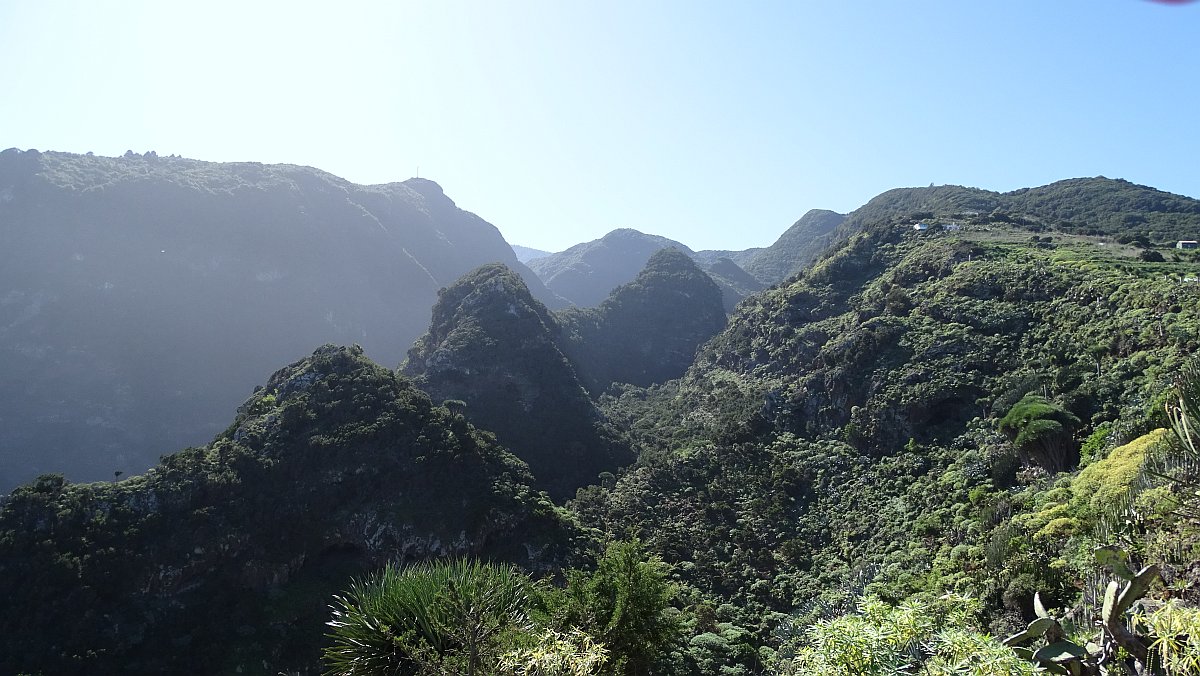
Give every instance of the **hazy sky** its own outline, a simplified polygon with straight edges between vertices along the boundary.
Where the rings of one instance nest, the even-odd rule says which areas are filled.
[[[119,155],[129,149],[221,161],[287,162],[316,166],[356,182],[380,184],[419,175],[438,181],[458,204],[497,225],[510,242],[556,251],[622,226],[672,237],[696,248],[740,248],[767,245],[810,207],[849,211],[889,187],[952,183],[1007,191],[1069,177],[1107,175],[1200,197],[1200,3],[1173,6],[1142,0],[971,0],[723,2],[449,0],[356,2],[0,0],[0,146]]]

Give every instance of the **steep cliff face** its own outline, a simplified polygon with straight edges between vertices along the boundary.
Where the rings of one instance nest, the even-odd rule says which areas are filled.
[[[329,347],[274,374],[241,408],[233,424],[210,445],[167,456],[144,475],[114,483],[70,484],[50,475],[15,490],[0,510],[0,588],[7,609],[0,616],[0,671],[59,673],[225,673],[266,670],[272,673],[316,662],[330,595],[346,588],[350,579],[388,561],[410,561],[448,555],[506,559],[537,570],[563,562],[573,530],[557,517],[547,497],[532,490],[527,467],[457,415],[438,407],[402,377],[366,360],[359,349]]]
[[[255,376],[327,342],[357,343],[381,363],[396,363],[422,330],[438,289],[480,264],[496,261],[520,265],[496,228],[456,206],[435,183],[420,179],[378,186],[359,186],[309,167],[247,163],[213,163],[148,155],[113,158],[7,150],[0,155],[0,371],[0,491],[43,472],[64,472],[73,479],[99,479],[142,471],[165,452],[209,441],[224,426],[226,414],[253,388]],[[552,298],[532,273],[521,267],[535,293]]]
[[[600,471],[612,471],[633,457],[599,415],[555,341],[560,331],[557,321],[529,292],[518,275],[499,264],[480,267],[441,292],[433,310],[430,331],[416,342],[400,369],[436,400],[454,400],[465,404],[464,414],[478,427],[494,432],[498,440],[529,464],[538,485],[557,497],[569,497],[577,488],[595,482]]]
[[[686,255],[677,249],[663,249],[652,255],[634,281],[619,287],[596,309],[566,309],[557,315],[564,329],[560,343],[589,390],[598,394],[615,382],[647,386],[681,376],[691,364],[698,347],[724,327],[725,317],[721,288]]]

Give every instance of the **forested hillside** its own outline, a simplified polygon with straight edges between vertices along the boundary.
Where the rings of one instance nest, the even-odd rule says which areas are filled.
[[[399,369],[436,400],[457,408],[477,426],[495,432],[498,440],[530,465],[537,485],[561,500],[574,494],[577,488],[596,482],[600,472],[613,472],[634,458],[620,434],[603,420],[559,346],[561,327],[547,309],[532,297],[518,275],[500,264],[479,267],[439,293],[429,331],[418,340]]]
[[[818,258],[831,242],[836,229],[847,217],[832,211],[815,209],[808,212],[787,230],[770,246],[757,252],[744,263],[745,269],[762,283],[768,285],[778,283],[798,272]]]
[[[354,674],[369,669],[405,674],[781,674],[1200,674],[1200,435],[1200,252],[1174,248],[1196,226],[1192,200],[1119,181],[1081,179],[1008,194],[949,186],[889,191],[830,227],[830,247],[815,263],[742,302],[725,323],[719,286],[683,251],[658,251],[636,278],[593,309],[550,310],[503,264],[482,265],[440,291],[427,329],[396,374],[367,361],[360,348],[326,348],[270,377],[212,444],[171,455],[145,476],[79,486],[45,475],[0,503],[0,586],[9,604],[0,624],[2,667],[54,673],[177,670]]]
[[[961,592],[982,601],[983,627],[1003,633],[1032,618],[1034,592],[1065,608],[1101,573],[1085,554],[1096,543],[1107,544],[1100,517],[1128,505],[1143,459],[1155,457],[1167,419],[1163,405],[1181,368],[1200,345],[1200,261],[1189,255],[1179,262],[1149,263],[1134,248],[1114,247],[1103,238],[1069,235],[1037,236],[1000,214],[953,232],[912,230],[912,219],[880,217],[796,279],[747,301],[679,382],[606,400],[612,419],[637,431],[648,451],[611,489],[582,492],[573,509],[611,533],[631,527],[679,571],[680,579],[731,605],[726,616],[769,643],[781,628],[828,614],[829,605],[851,601],[858,581],[893,601],[918,593]],[[1121,542],[1188,589],[1200,535],[1193,522],[1152,509]],[[958,191],[925,220],[950,223],[963,206]],[[1165,549],[1159,541],[1168,531],[1176,544]],[[905,201],[928,210],[935,200]],[[876,205],[874,213],[887,214],[896,205]]]
[[[494,225],[456,207],[436,183],[424,179],[362,187],[313,168],[253,163],[212,163],[148,154],[112,158],[9,149],[0,154],[0,371],[0,491],[45,472],[64,472],[73,479],[95,480],[144,471],[162,454],[208,441],[226,425],[228,412],[249,394],[260,374],[294,360],[326,342],[357,343],[381,363],[396,364],[424,327],[437,290],[474,267],[499,260],[525,275],[527,285],[547,303],[555,299],[517,259]]]

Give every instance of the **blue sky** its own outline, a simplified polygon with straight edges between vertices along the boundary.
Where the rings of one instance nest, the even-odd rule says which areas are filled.
[[[0,0],[0,146],[117,155],[129,149],[218,161],[287,162],[315,166],[360,183],[396,182],[417,174],[438,181],[458,204],[497,225],[510,242],[555,251],[624,226],[675,238],[697,249],[766,246],[810,207],[849,211],[890,187],[953,183],[1006,191],[1075,176],[1107,175],[1200,197],[1200,48],[1200,3],[1174,7],[1145,0],[997,0],[722,2],[455,0],[355,2],[161,2]]]

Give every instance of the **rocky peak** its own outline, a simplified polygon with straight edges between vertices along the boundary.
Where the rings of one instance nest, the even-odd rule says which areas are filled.
[[[451,341],[452,337],[462,338],[476,327],[486,327],[487,332],[514,338],[530,348],[535,345],[550,346],[559,329],[554,319],[542,304],[533,298],[522,278],[501,263],[483,265],[465,275],[449,287],[439,290],[438,299],[433,308],[430,329],[410,350],[402,369],[410,375],[419,375],[431,368],[448,368],[462,359],[472,346],[468,344]]]
[[[449,197],[445,195],[443,188],[435,181],[423,178],[414,177],[404,181],[401,184],[417,193],[430,202],[439,203],[448,203],[448,206],[454,206],[453,202]]]
[[[519,276],[501,264],[480,266],[441,292],[433,310],[430,331],[416,342],[400,369],[435,399],[465,402],[464,414],[473,424],[491,431],[519,457],[528,462],[539,486],[559,498],[571,496],[576,488],[595,482],[600,471],[611,471],[631,456],[604,423],[556,343],[560,326],[542,304],[532,297]]]

